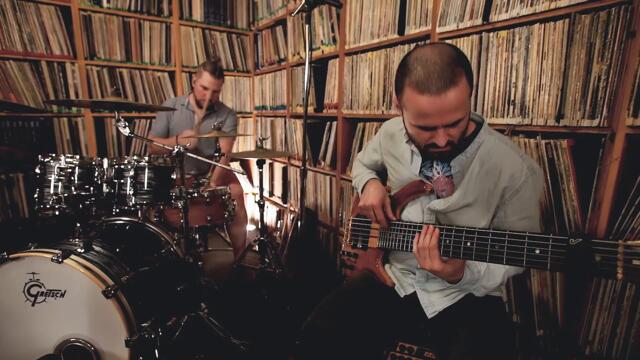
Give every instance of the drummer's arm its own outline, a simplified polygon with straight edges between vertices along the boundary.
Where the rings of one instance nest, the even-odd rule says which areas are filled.
[[[229,165],[231,159],[230,155],[232,151],[235,140],[235,136],[234,138],[219,138],[219,144],[221,152],[225,155],[220,158],[220,163],[224,165]],[[210,186],[226,185],[223,180],[229,171],[221,167],[215,167],[213,174],[210,180]]]
[[[149,139],[153,141],[164,145],[173,147],[176,143],[175,137],[171,138],[165,138],[157,137],[149,134]],[[148,153],[151,155],[162,155],[169,154],[171,151],[156,145],[148,144]]]
[[[197,138],[182,138],[185,136],[191,136],[195,135],[195,131],[188,129],[182,132],[178,137],[174,136],[169,136],[170,133],[169,126],[171,120],[174,112],[158,112],[153,122],[148,135],[149,139],[155,142],[172,148],[177,145],[182,145],[189,149],[193,149],[197,144]],[[155,145],[149,143],[148,148],[148,153],[152,155],[156,154],[161,155],[169,154],[172,150]],[[172,106],[171,100],[167,100],[163,105],[168,106]]]
[[[175,137],[169,137],[169,125],[174,112],[158,112],[151,125],[151,128],[148,135],[148,138],[153,141],[164,145],[172,147],[176,145],[176,141]],[[147,145],[149,155],[164,155],[170,153],[170,151],[159,146],[151,144]],[[162,104],[170,107],[171,105],[168,100]]]

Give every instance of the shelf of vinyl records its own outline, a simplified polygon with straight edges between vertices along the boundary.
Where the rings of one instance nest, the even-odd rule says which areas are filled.
[[[489,125],[508,136],[542,166],[546,182],[543,209],[546,231],[555,232],[589,231],[602,237],[617,214],[614,198],[626,199],[627,187],[617,190],[623,150],[628,141],[640,142],[640,113],[640,41],[631,29],[640,17],[639,0],[561,1],[544,0],[525,2],[495,0],[487,11],[473,12],[463,6],[484,5],[484,1],[447,0],[447,11],[439,12],[443,1],[409,0],[380,0],[373,4],[367,0],[342,0],[338,53],[315,54],[314,65],[322,70],[313,71],[309,118],[336,121],[337,127],[335,142],[337,157],[331,170],[314,171],[311,164],[309,174],[330,178],[329,204],[311,204],[316,209],[324,209],[339,235],[350,216],[353,193],[351,170],[356,155],[386,120],[399,116],[392,98],[392,85],[393,73],[403,55],[414,45],[426,41],[444,40],[460,47],[470,57],[475,76],[472,110],[484,115]],[[518,294],[518,285],[509,285],[509,306],[519,327],[531,327],[535,345],[549,350],[557,347],[558,338],[553,336],[561,315],[544,309],[561,309],[563,298],[557,291],[563,283],[561,275],[533,271],[524,278],[532,293]],[[257,118],[281,118],[283,122],[300,117],[300,76],[294,73],[304,64],[302,60],[285,59],[280,48],[279,64],[266,67],[255,72],[254,113]],[[585,352],[604,357],[620,356],[631,348],[631,324],[625,323],[620,337],[606,337],[607,331],[594,330],[592,319],[640,316],[628,313],[640,299],[639,291],[624,284],[620,289],[630,301],[615,308],[606,309],[608,292],[622,283],[608,281],[594,282],[589,300],[595,310],[585,315],[585,326],[579,337]],[[347,34],[354,17],[371,17],[377,8],[385,8],[382,20],[354,25],[355,33]],[[406,4],[404,35],[393,34],[399,13],[388,10],[401,3]],[[266,21],[256,31],[282,25],[285,34],[289,33],[282,15]],[[298,170],[300,159],[273,159],[280,165]],[[638,220],[637,213],[622,214],[628,224]],[[289,199],[289,212],[296,209],[296,199]],[[295,179],[290,176],[289,188],[296,189]],[[607,54],[606,67],[597,57]],[[631,154],[626,160],[628,164],[638,160]],[[517,8],[523,3],[532,4],[532,8]],[[536,302],[532,308],[521,305],[528,302]],[[590,52],[580,52],[582,48],[595,49]],[[370,29],[372,23],[380,29]]]
[[[226,0],[234,8],[229,19],[206,9],[215,5],[202,0],[176,1],[166,0],[143,0],[136,2],[111,2],[103,9],[104,2],[96,0],[44,1],[20,1],[0,3],[4,31],[0,33],[0,75],[7,80],[3,85],[2,93],[12,94],[10,100],[47,110],[44,100],[58,98],[104,98],[116,95],[135,102],[160,104],[168,98],[188,92],[191,77],[195,66],[213,54],[219,54],[228,79],[229,91],[222,97],[227,104],[237,108],[240,115],[250,113],[252,108],[250,96],[253,57],[249,16],[251,0]],[[107,155],[105,144],[122,142],[117,133],[113,133],[114,139],[105,139],[102,122],[109,115],[78,109],[68,117],[85,116],[84,133],[77,134],[87,146],[85,156]],[[54,108],[54,112],[40,115],[26,114],[0,114],[3,119],[15,116],[38,118],[43,116],[64,117],[69,110]],[[128,118],[151,118],[155,114],[122,114]],[[179,34],[192,41],[182,43]],[[203,38],[187,35],[202,34]],[[204,38],[211,42],[204,46]],[[116,9],[119,5],[129,9]]]
[[[524,86],[542,93],[539,99],[525,97],[526,87],[515,93],[503,85],[519,80],[510,77],[514,71],[532,73],[535,69],[521,57],[515,58],[513,67],[489,68],[482,65],[493,63],[486,57],[489,52],[497,59],[502,59],[497,51],[516,44],[530,38],[532,50],[561,46],[568,48],[561,57],[547,59],[542,68],[552,69],[553,64],[575,58],[578,48],[594,33],[606,33],[607,29],[597,28],[599,21],[608,23],[611,38],[620,37],[631,17],[629,1],[614,0],[592,1],[537,2],[548,8],[526,9],[505,9],[493,8],[489,14],[492,20],[483,24],[478,18],[482,13],[465,12],[467,17],[462,26],[448,25],[456,16],[451,13],[432,14],[433,6],[427,7],[428,1],[407,0],[407,16],[412,16],[411,9],[428,9],[430,16],[420,20],[408,19],[404,35],[383,32],[395,27],[390,25],[399,18],[395,11],[383,19],[389,24],[379,24],[380,31],[370,31],[366,24],[352,26],[358,31],[350,37],[345,37],[349,27],[346,20],[340,19],[343,42],[337,53],[330,53],[324,59],[328,64],[323,113],[310,112],[310,117],[335,117],[343,137],[346,127],[353,127],[362,120],[382,121],[398,116],[391,95],[392,84],[383,84],[384,95],[380,96],[370,89],[370,69],[383,68],[389,73],[382,73],[378,78],[392,79],[394,70],[399,60],[413,45],[428,40],[444,39],[462,48],[471,59],[477,81],[474,90],[473,110],[485,115],[490,125],[502,132],[524,134],[591,134],[603,137],[611,132],[611,108],[615,80],[623,77],[596,74],[590,77],[586,68],[561,69],[566,75],[552,77],[562,79],[567,77],[565,88],[577,90],[584,77],[589,91],[576,100],[561,99],[560,86],[552,84],[551,71],[541,72],[548,77]],[[272,99],[255,99],[255,103],[263,106],[255,110],[256,116],[302,117],[301,112],[292,110],[296,104],[285,102],[283,89],[290,85],[295,86],[293,69],[303,64],[302,60],[285,62],[255,71],[256,88],[273,92]],[[354,3],[358,15],[369,16],[365,0],[347,0],[343,9],[348,19],[353,19],[348,12]],[[614,54],[610,74],[621,71],[622,48],[610,45],[606,51]],[[260,32],[274,26],[281,26],[288,32],[283,20],[284,14],[255,29]],[[542,33],[563,33],[564,39],[541,38]],[[470,3],[462,1],[450,1],[449,8],[455,9]],[[380,7],[400,3],[394,0],[380,2]],[[599,75],[614,80],[608,83],[598,80]],[[338,77],[339,64],[343,65],[344,76]],[[275,83],[266,86],[261,85],[262,80]],[[344,171],[348,171],[351,165],[343,164]],[[377,34],[378,38],[365,38],[372,34]],[[353,141],[339,142],[347,146]],[[570,26],[576,27],[575,31],[568,30]],[[439,26],[430,26],[434,20]],[[276,79],[265,79],[271,75]],[[593,96],[596,92],[603,95]]]

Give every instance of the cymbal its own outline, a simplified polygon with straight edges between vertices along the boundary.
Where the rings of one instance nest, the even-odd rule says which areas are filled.
[[[27,113],[47,113],[49,110],[40,109],[27,105],[0,99],[0,111],[6,112]]]
[[[186,136],[183,138],[222,138],[229,137],[246,136],[250,136],[250,134],[234,133],[229,133],[219,130],[214,130],[208,133],[191,136]]]
[[[292,154],[288,152],[281,151],[277,151],[263,148],[258,148],[248,151],[238,152],[230,154],[231,158],[240,159],[259,159],[274,158],[278,158],[292,156]]]
[[[138,103],[129,101],[121,98],[106,98],[104,99],[64,99],[46,100],[45,103],[67,107],[71,107],[88,108],[96,110],[100,110],[126,112],[145,112],[168,111],[172,111],[176,110],[175,108],[158,105]]]

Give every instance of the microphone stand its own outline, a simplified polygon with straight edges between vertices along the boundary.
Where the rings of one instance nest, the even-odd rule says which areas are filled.
[[[312,11],[317,7],[321,5],[328,5],[333,6],[339,9],[343,7],[339,1],[333,0],[303,0],[299,7],[290,15],[293,17],[304,12],[305,55],[304,83],[303,102],[303,132],[301,168],[300,181],[299,210],[299,222],[303,221],[306,210],[305,202],[306,188],[306,181],[308,169],[307,166],[307,153],[308,141],[307,137],[308,119],[308,109],[310,89],[312,52],[311,51],[312,34],[311,21]]]

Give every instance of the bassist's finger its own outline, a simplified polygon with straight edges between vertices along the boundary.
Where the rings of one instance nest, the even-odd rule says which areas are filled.
[[[377,222],[384,228],[388,227],[388,223],[384,213],[383,209],[379,207],[374,207],[374,214]]]
[[[391,207],[391,203],[390,198],[387,198],[384,205],[386,215],[388,219],[393,220],[397,220],[395,216]]]

